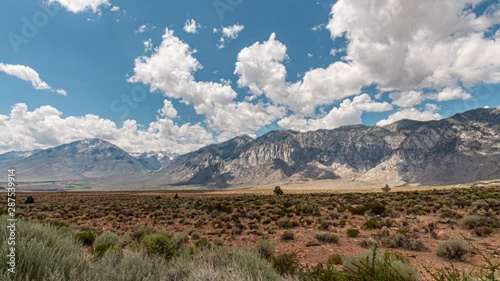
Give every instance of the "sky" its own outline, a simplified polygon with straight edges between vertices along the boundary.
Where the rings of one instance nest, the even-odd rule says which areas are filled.
[[[135,1],[111,0],[4,0],[0,5],[0,152],[46,148],[86,138],[100,138],[111,142],[130,152],[162,151],[183,153],[244,134],[257,137],[272,130],[288,129],[298,131],[329,129],[356,124],[384,126],[402,119],[436,120],[475,108],[500,106],[500,4],[495,0],[372,0],[306,1],[250,0],[168,1],[153,0]]]

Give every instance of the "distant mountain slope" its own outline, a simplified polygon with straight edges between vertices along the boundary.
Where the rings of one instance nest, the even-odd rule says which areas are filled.
[[[111,143],[97,139],[87,139],[36,152],[11,152],[0,156],[0,169],[16,167],[19,181],[45,180],[49,181],[82,180],[89,179],[103,189],[113,183],[116,188],[124,187],[129,189],[177,185],[201,185],[213,187],[224,187],[232,185],[259,185],[283,182],[298,182],[329,179],[334,180],[338,179],[369,184],[388,183],[453,184],[500,179],[500,109],[476,109],[441,120],[424,122],[420,121],[404,120],[382,127],[358,125],[342,127],[332,130],[322,130],[301,133],[287,130],[270,132],[256,139],[245,135],[217,144],[210,145],[189,153],[179,156],[162,152],[136,153],[131,155]]]
[[[426,184],[453,184],[500,178],[500,109],[477,109],[442,120],[425,122],[408,120],[403,120],[384,127],[359,125],[343,127],[333,130],[323,130],[302,133],[291,131],[274,131],[255,139],[246,136],[233,139],[223,143],[212,145],[178,157],[163,170],[153,175],[164,182],[174,184],[202,184],[212,186],[225,186],[233,184],[263,184],[288,180],[309,180],[345,177],[361,180],[379,182],[412,182]]]
[[[30,151],[12,151],[2,154],[0,154],[0,163],[10,162],[14,161],[18,161],[27,157],[28,157],[37,152],[41,150],[32,150]]]
[[[62,180],[105,177],[113,177],[122,175],[141,174],[147,173],[146,169],[134,158],[118,147],[106,141],[98,139],[87,139],[62,145],[57,147],[39,151],[30,156],[15,162],[14,166],[17,170],[19,180],[35,179],[40,180]]]
[[[137,159],[148,171],[156,171],[161,169],[168,165],[171,161],[177,157],[178,155],[174,153],[162,152],[164,151],[157,152],[151,151],[153,152],[137,153],[131,153],[130,155]]]

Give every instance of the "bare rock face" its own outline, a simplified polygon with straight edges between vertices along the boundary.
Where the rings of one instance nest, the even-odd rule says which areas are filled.
[[[293,131],[276,131],[270,132],[256,139],[246,136],[238,137],[223,143],[212,145],[178,157],[157,175],[172,184],[198,184],[221,187],[236,184],[264,184],[292,179],[310,180],[333,179],[355,174],[358,180],[398,181],[426,184],[455,184],[500,178],[500,111],[496,109],[477,109],[442,120],[425,122],[408,120],[403,120],[384,127],[358,125],[342,127],[334,130],[323,130],[301,133]]]

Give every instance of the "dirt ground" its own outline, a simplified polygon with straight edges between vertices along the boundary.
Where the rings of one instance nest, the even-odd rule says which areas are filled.
[[[303,266],[312,266],[325,261],[333,254],[351,255],[368,251],[361,245],[368,241],[378,243],[380,251],[399,252],[423,272],[425,268],[440,268],[453,262],[454,266],[467,270],[483,263],[482,256],[498,260],[500,253],[500,230],[494,227],[492,234],[481,236],[460,224],[464,216],[478,215],[498,220],[500,213],[500,186],[485,187],[412,187],[396,189],[383,193],[380,189],[346,190],[283,188],[285,195],[274,195],[271,188],[224,191],[196,191],[88,192],[18,193],[18,217],[61,225],[67,225],[76,230],[91,229],[98,231],[110,231],[123,235],[128,235],[141,226],[148,226],[177,233],[187,233],[190,245],[202,236],[212,241],[216,238],[222,238],[225,245],[252,248],[262,239],[269,239],[275,247],[276,255],[293,252],[297,253]],[[465,262],[452,261],[437,256],[436,249],[441,241],[454,238],[469,242],[470,258]],[[399,231],[412,240],[419,240],[427,247],[427,251],[416,251],[384,245],[382,237],[394,237]],[[353,213],[354,208],[378,201],[385,209],[382,213],[374,214],[368,210],[360,214]],[[314,236],[324,233],[333,233],[339,237],[339,243],[312,245],[318,243]],[[357,228],[360,232],[359,237],[348,237],[347,232],[349,228]],[[294,238],[290,241],[282,241],[283,232],[293,232]],[[365,227],[370,219],[378,221],[379,225],[373,228]],[[34,196],[35,204],[22,204],[27,196]]]

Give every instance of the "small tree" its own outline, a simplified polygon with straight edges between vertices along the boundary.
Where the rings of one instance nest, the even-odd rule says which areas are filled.
[[[177,193],[174,195],[174,199],[180,199],[179,195]]]
[[[33,196],[28,196],[25,201],[25,204],[34,204],[35,202],[35,200]]]
[[[283,195],[284,193],[281,188],[280,186],[276,186],[274,189],[274,194],[277,195]]]
[[[385,192],[389,192],[391,189],[387,183],[385,186],[384,188],[383,186],[382,190]]]

